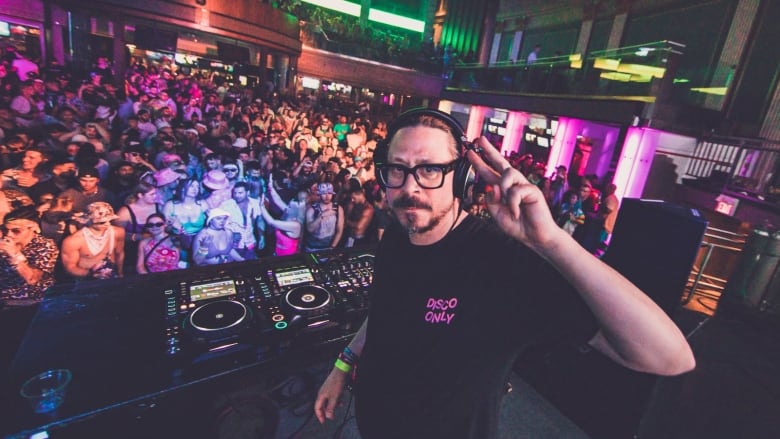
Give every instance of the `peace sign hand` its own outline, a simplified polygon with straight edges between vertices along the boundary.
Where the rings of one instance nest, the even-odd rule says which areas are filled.
[[[545,199],[540,189],[529,182],[521,172],[511,167],[508,161],[484,137],[480,137],[476,143],[483,151],[481,155],[471,149],[465,154],[480,176],[493,189],[488,195],[487,207],[497,224],[504,232],[539,252],[551,245],[553,240],[563,232],[555,223]]]

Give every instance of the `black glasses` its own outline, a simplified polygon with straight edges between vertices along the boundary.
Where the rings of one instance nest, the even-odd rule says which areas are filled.
[[[428,189],[438,189],[443,185],[446,174],[454,170],[457,159],[447,164],[421,164],[411,168],[397,164],[384,164],[377,167],[381,179],[384,185],[388,188],[399,188],[404,185],[408,175],[412,174],[416,182],[421,188]]]
[[[145,225],[147,228],[160,227],[164,226],[166,224],[163,222],[155,222],[153,223],[146,223],[146,225]]]
[[[223,168],[223,172],[238,172],[238,169],[236,168]]]

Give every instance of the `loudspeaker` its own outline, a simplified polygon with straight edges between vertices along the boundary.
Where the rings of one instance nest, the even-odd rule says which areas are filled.
[[[378,182],[382,189],[386,189],[381,173],[381,166],[387,164],[389,145],[394,135],[402,128],[418,125],[420,118],[426,116],[434,118],[444,123],[455,140],[459,157],[454,165],[453,195],[462,201],[467,195],[468,188],[473,184],[475,177],[475,172],[470,162],[465,157],[465,151],[469,142],[460,123],[450,115],[439,110],[424,108],[416,108],[405,112],[400,115],[389,124],[386,138],[378,143],[373,156],[374,163],[380,171]]]
[[[622,274],[640,288],[666,312],[669,316],[677,309],[702,242],[708,222],[698,210],[669,203],[663,201],[626,198],[622,200],[610,244],[602,260]]]
[[[606,439],[622,439],[635,437],[640,420],[651,396],[657,376],[637,372],[618,365],[602,354],[586,346],[572,346],[568,344],[558,344],[524,352],[513,369],[563,413],[593,438]],[[638,286],[668,314],[672,314],[680,305],[680,300],[708,223],[698,211],[659,201],[635,199],[623,199],[619,210],[610,245],[602,259]]]

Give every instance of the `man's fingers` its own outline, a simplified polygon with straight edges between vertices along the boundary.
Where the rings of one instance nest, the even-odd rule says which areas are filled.
[[[476,142],[482,150],[482,155],[490,167],[498,173],[500,174],[506,169],[512,167],[509,163],[501,154],[499,150],[495,147],[484,137],[479,137]]]
[[[336,399],[326,397],[322,397],[317,399],[315,403],[315,415],[320,423],[324,423],[326,419],[333,420],[335,416],[334,412],[337,401]]]
[[[490,185],[498,184],[500,181],[500,175],[483,160],[478,154],[473,151],[468,151],[466,154],[467,158],[472,164],[480,178]]]

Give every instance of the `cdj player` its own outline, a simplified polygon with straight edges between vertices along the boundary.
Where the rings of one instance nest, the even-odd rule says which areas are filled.
[[[301,335],[313,333],[329,328],[349,330],[362,322],[368,307],[368,291],[373,275],[373,252],[341,250],[324,253],[301,254],[289,257],[210,267],[203,267],[190,271],[192,275],[175,285],[164,289],[165,305],[165,351],[168,356],[177,356],[229,348],[240,343],[259,346],[293,340]]]

